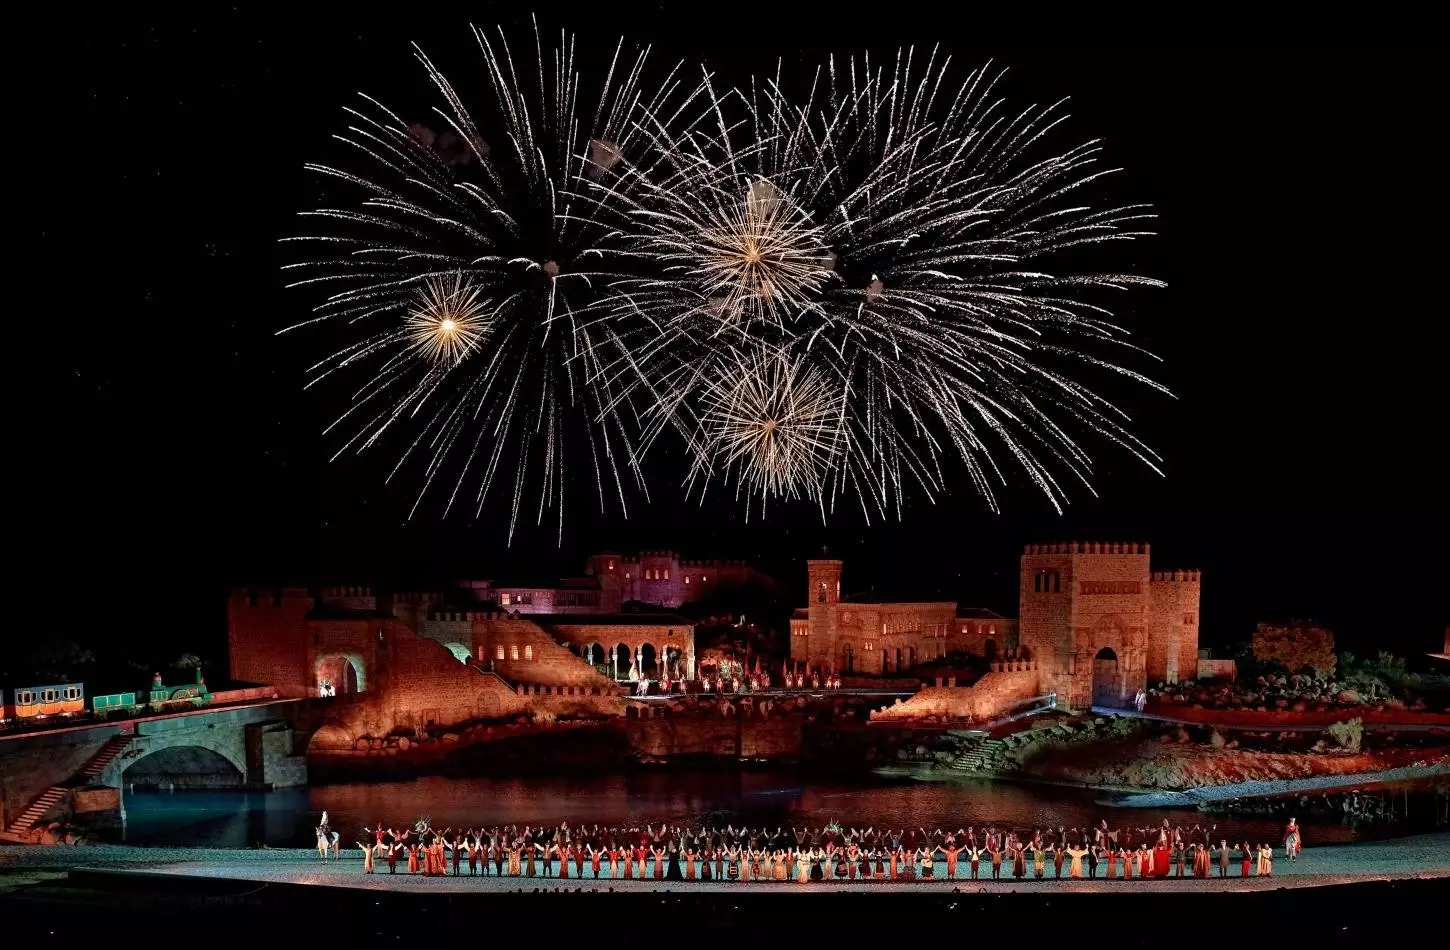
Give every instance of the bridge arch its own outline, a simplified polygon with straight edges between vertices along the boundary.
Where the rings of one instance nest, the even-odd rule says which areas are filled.
[[[175,735],[136,736],[126,749],[97,776],[102,784],[124,790],[131,785],[234,788],[245,786],[248,772],[245,757],[245,746],[239,734],[232,743],[189,732]]]
[[[314,688],[321,690],[325,684],[330,684],[337,695],[365,692],[368,688],[365,662],[360,654],[347,652],[331,652],[318,655],[314,665]],[[461,660],[467,662],[467,650]],[[454,646],[447,645],[451,652]]]

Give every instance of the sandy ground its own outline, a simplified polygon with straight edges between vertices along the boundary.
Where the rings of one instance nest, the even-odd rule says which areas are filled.
[[[1100,891],[1130,888],[1143,892],[1248,891],[1409,878],[1450,877],[1450,832],[1392,840],[1310,848],[1294,863],[1277,854],[1271,878],[1183,879],[1119,881],[1051,879],[1036,880],[901,882],[823,882],[809,885],[790,882],[733,883],[594,880],[586,867],[586,879],[467,877],[430,878],[386,873],[363,875],[360,851],[355,848],[338,862],[320,862],[313,851],[150,848],[105,845],[68,847],[0,847],[0,886],[14,887],[49,879],[77,867],[164,875],[310,884],[344,888],[447,893],[495,893],[563,889],[672,892],[734,891],[831,893],[846,890],[891,893],[958,888],[1033,892],[1048,888],[1072,891]],[[965,861],[958,868],[959,878],[968,873]]]

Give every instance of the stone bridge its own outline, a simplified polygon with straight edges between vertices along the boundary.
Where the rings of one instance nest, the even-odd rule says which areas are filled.
[[[124,820],[124,791],[130,787],[196,787],[267,789],[306,784],[306,749],[312,735],[347,700],[280,700],[114,722],[103,722],[0,738],[0,793],[4,793],[0,822],[6,838],[26,840],[49,820],[69,816],[81,824],[111,824]]]

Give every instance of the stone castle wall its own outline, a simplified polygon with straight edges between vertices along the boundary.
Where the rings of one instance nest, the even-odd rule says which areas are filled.
[[[1149,586],[1150,600],[1147,678],[1151,683],[1192,681],[1198,678],[1198,647],[1199,575],[1196,571],[1154,572]]]
[[[314,686],[314,678],[308,662],[306,638],[303,632],[308,614],[312,608],[312,598],[305,589],[294,588],[234,590],[228,602],[230,676],[233,680],[275,686],[283,695],[302,696]]]
[[[929,718],[985,722],[1006,716],[1019,704],[1042,694],[1038,664],[1029,660],[994,665],[993,671],[983,676],[973,685],[964,687],[948,686],[925,687],[910,698],[871,714],[872,721],[901,722]]]

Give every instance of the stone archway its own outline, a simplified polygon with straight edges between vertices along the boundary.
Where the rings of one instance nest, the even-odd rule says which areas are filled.
[[[123,792],[136,786],[167,789],[178,788],[240,788],[246,785],[245,765],[224,752],[206,745],[179,742],[174,745],[160,746],[126,762],[117,777]]]
[[[642,643],[639,650],[640,679],[657,679],[659,674],[659,657],[656,647],[649,643]]]
[[[1093,668],[1092,706],[1116,706],[1122,703],[1122,676],[1116,651],[1110,647],[1102,647],[1094,657]]]
[[[361,656],[354,653],[331,653],[318,656],[314,666],[314,681],[313,688],[320,691],[329,686],[333,695],[343,695],[364,692],[367,688],[365,665]]]
[[[678,646],[668,645],[664,651],[662,677],[666,675],[672,680],[681,679],[683,675],[682,662],[682,651]]]
[[[841,666],[842,671],[848,673],[854,672],[855,652],[853,644],[849,642],[845,642],[842,647]]]
[[[613,669],[611,674],[615,680],[620,681],[627,680],[633,663],[633,654],[629,646],[623,643],[618,643],[612,652]]]
[[[585,657],[586,661],[598,672],[609,675],[608,662],[605,648],[599,643],[593,643],[586,648]]]

